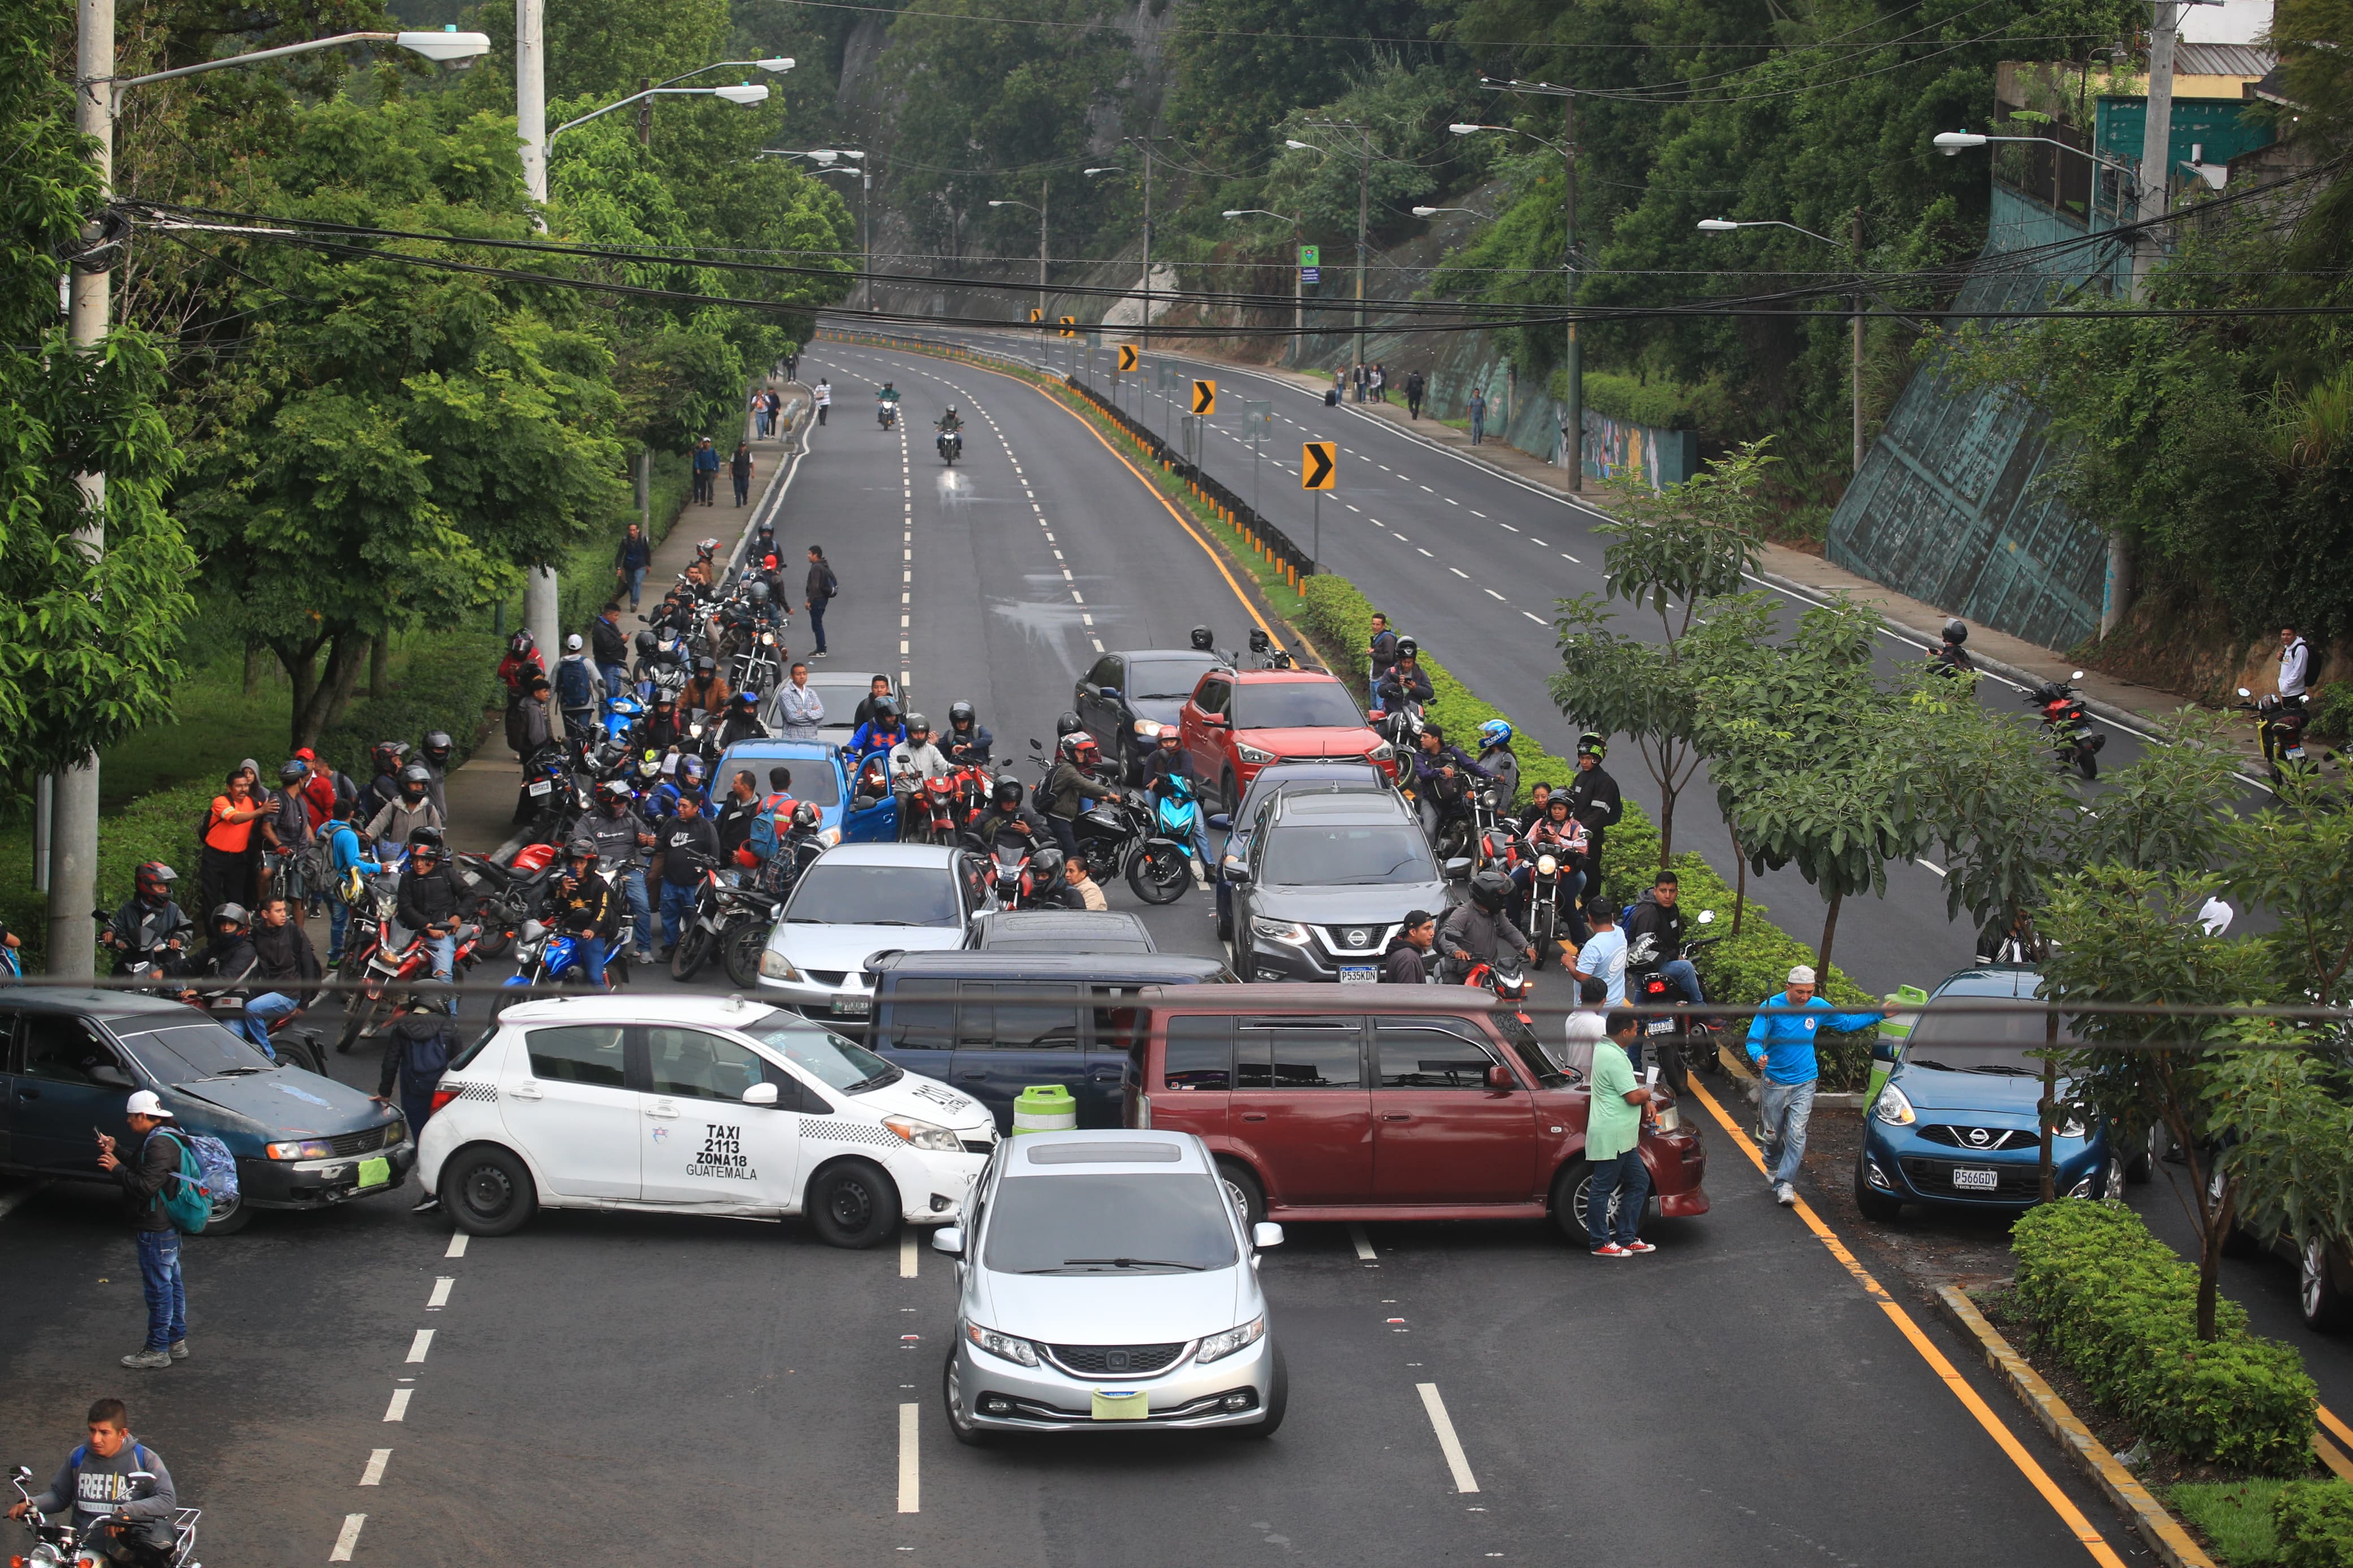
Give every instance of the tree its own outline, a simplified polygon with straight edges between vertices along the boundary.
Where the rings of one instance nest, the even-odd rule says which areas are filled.
[[[1757,442],[1729,454],[1689,479],[1654,492],[1638,478],[1613,480],[1612,521],[1595,531],[1611,541],[1605,551],[1606,594],[1560,601],[1556,627],[1565,668],[1548,685],[1562,713],[1605,734],[1630,735],[1661,793],[1661,865],[1672,858],[1675,802],[1702,760],[1692,738],[1696,691],[1680,652],[1703,600],[1736,593],[1757,562],[1762,543],[1755,532],[1759,478],[1772,460]],[[1660,624],[1658,642],[1617,634],[1607,605],[1617,598],[1650,611]]]
[[[82,232],[102,198],[85,140],[74,131],[72,89],[52,73],[52,47],[73,33],[74,8],[59,0],[30,0],[0,24],[0,123],[10,153],[0,163],[0,763],[16,786],[35,773],[59,770],[169,714],[180,623],[194,608],[186,589],[195,561],[164,498],[181,459],[159,405],[165,367],[161,345],[135,328],[119,327],[85,353],[69,347],[58,321],[58,279],[65,259],[84,249]],[[102,521],[105,550],[93,552],[77,534]],[[75,477],[104,476],[101,508]]]
[[[2040,910],[2052,878],[2069,868],[2083,812],[2070,776],[2052,766],[2049,743],[2033,720],[1986,709],[1977,698],[1978,677],[1968,675],[1925,685],[1915,693],[1928,742],[1918,747],[1902,784],[1915,814],[1930,826],[1944,860],[1948,918],[1966,910],[1980,928],[2009,930],[2019,912]],[[2124,774],[2111,774],[2112,788]]]

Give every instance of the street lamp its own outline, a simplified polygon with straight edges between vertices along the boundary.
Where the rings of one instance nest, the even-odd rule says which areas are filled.
[[[110,89],[109,115],[118,112],[121,94],[131,87],[329,48],[357,42],[389,42],[428,59],[461,69],[490,50],[491,41],[485,33],[459,31],[452,26],[439,31],[353,32],[199,63],[185,67],[129,78],[102,77],[84,79],[85,89],[106,84]]]
[[[1039,217],[1039,269],[1038,309],[1041,335],[1046,322],[1048,268],[1048,222],[1049,182],[1040,178],[1040,203],[1034,205],[1014,200],[991,199],[987,204],[991,208],[1016,207],[1036,212]]]
[[[660,96],[711,96],[739,106],[749,107],[765,101],[771,94],[766,84],[745,83],[712,88],[689,88],[661,87],[647,89],[565,122],[547,132],[545,145],[552,148],[552,142],[565,132],[623,108]]]
[[[1859,474],[1865,454],[1862,376],[1864,335],[1863,296],[1859,283],[1862,270],[1862,220],[1860,207],[1852,212],[1850,258],[1859,284],[1852,297],[1851,356],[1852,457],[1853,472]],[[1725,234],[1747,227],[1776,226],[1797,232],[1817,241],[1836,247],[1840,242],[1784,220],[1730,220],[1710,218],[1699,220],[1696,226],[1703,233]]]
[[[1410,209],[1413,215],[1425,219],[1445,213],[1459,213],[1486,218],[1486,215],[1476,210],[1463,207],[1416,205]]]
[[[1563,264],[1565,331],[1564,370],[1566,416],[1563,434],[1571,491],[1582,491],[1583,415],[1581,349],[1575,317],[1577,185],[1575,147],[1575,108],[1573,89],[1540,83],[1482,79],[1481,85],[1489,89],[1564,98],[1564,139],[1557,142],[1512,126],[1454,122],[1447,129],[1456,137],[1493,132],[1522,136],[1561,154],[1565,175]]]
[[[1286,360],[1295,366],[1303,345],[1303,268],[1300,264],[1300,248],[1302,241],[1302,217],[1298,215],[1285,215],[1265,209],[1228,209],[1221,214],[1229,221],[1248,216],[1265,216],[1292,223],[1293,233],[1293,268],[1294,285],[1294,332]]]
[[[2088,149],[2076,147],[2057,138],[2042,136],[1990,135],[1960,131],[1940,133],[1933,138],[1933,145],[1949,157],[1995,142],[2031,142],[2052,145],[2091,159],[2094,163],[2116,172],[2125,179],[2134,179],[2137,174],[2133,167]]]
[[[1355,364],[1360,368],[1365,363],[1366,310],[1365,305],[1368,249],[1369,165],[1377,155],[1369,132],[1356,121],[1304,121],[1306,125],[1353,132],[1360,142],[1359,212],[1356,238]],[[1289,150],[1315,152],[1326,158],[1335,155],[1328,150],[1297,139],[1286,138],[1283,145]]]
[[[860,176],[860,309],[871,309],[871,256],[868,219],[869,195],[872,186],[867,152],[859,149],[819,148],[808,150],[764,150],[756,155],[806,158],[818,165],[818,174],[856,174]]]

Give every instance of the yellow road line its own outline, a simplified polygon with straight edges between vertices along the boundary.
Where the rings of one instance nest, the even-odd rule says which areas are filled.
[[[2349,1460],[2327,1437],[2316,1433],[2313,1440],[2314,1449],[2324,1464],[2340,1478],[2353,1483],[2353,1460]]]
[[[2316,1412],[2319,1421],[2337,1439],[2349,1449],[2353,1449],[2353,1427],[2349,1427],[2325,1405],[2319,1405]]]
[[[2103,1568],[2124,1568],[2124,1563],[2100,1533],[1939,1350],[1925,1335],[1910,1314],[1897,1303],[1801,1197],[1795,1207],[1799,1216],[1887,1316],[1941,1381],[2043,1498],[2066,1528]],[[1767,1171],[1761,1152],[1704,1088],[1694,1081],[1692,1090],[1761,1174]]]

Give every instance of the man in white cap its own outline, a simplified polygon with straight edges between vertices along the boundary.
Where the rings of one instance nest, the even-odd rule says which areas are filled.
[[[160,1369],[186,1357],[186,1309],[179,1236],[163,1207],[164,1186],[181,1168],[181,1143],[167,1131],[157,1135],[174,1117],[153,1091],[141,1089],[129,1096],[124,1109],[129,1127],[142,1141],[132,1163],[117,1157],[115,1139],[98,1133],[99,1164],[125,1191],[132,1215],[150,1321],[142,1350],[120,1358],[121,1365],[133,1368]]]
[[[1801,1165],[1819,1072],[1813,1040],[1818,1027],[1851,1033],[1875,1027],[1881,1017],[1894,1013],[1893,1005],[1870,1013],[1835,1014],[1817,994],[1814,969],[1801,963],[1788,971],[1786,991],[1766,999],[1765,1008],[1799,1011],[1758,1013],[1752,1020],[1746,1041],[1747,1056],[1761,1078],[1761,1113],[1767,1180],[1779,1205],[1792,1207],[1798,1200],[1794,1182]]]

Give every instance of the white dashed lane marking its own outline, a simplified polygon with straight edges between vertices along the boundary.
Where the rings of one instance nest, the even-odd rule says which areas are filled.
[[[1436,1384],[1432,1383],[1422,1383],[1416,1385],[1457,1489],[1460,1494],[1477,1493],[1480,1489]]]
[[[390,1448],[376,1448],[372,1451],[358,1484],[364,1487],[375,1487],[380,1485],[392,1451]]]
[[[385,1423],[404,1422],[414,1389],[403,1387],[393,1391],[384,1419]]]
[[[436,1331],[427,1328],[416,1331],[414,1339],[406,1358],[406,1363],[413,1364],[425,1363]]]
[[[367,1516],[362,1512],[346,1515],[328,1561],[333,1563],[352,1561],[355,1548]]]

